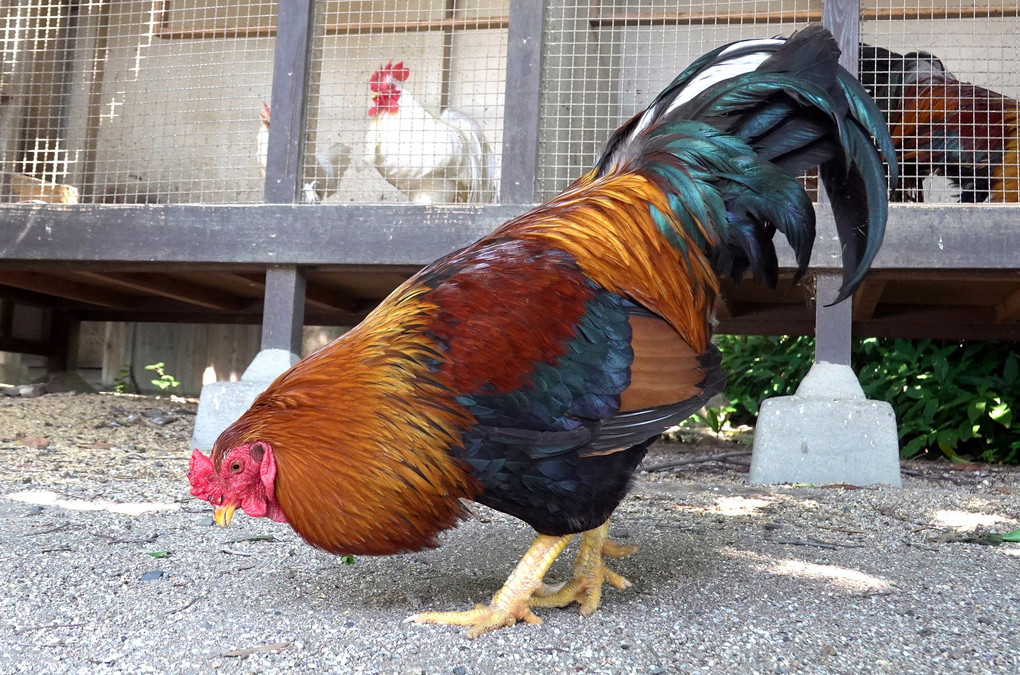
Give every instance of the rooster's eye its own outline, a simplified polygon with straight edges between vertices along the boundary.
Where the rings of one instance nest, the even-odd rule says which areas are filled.
[[[232,473],[240,473],[243,468],[243,464],[239,461],[235,461],[230,465],[230,469]]]

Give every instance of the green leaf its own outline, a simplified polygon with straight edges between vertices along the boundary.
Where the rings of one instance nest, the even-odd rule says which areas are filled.
[[[1012,411],[1006,403],[1001,403],[992,407],[992,408],[989,412],[989,417],[994,421],[1010,429],[1012,423],[1013,417]]]
[[[339,559],[345,564],[352,565],[355,563],[355,557],[350,555],[346,555],[348,556],[343,556]]]
[[[968,419],[973,423],[984,414],[987,405],[987,401],[980,399],[973,399],[970,404],[967,411]]]
[[[1007,542],[1020,542],[1020,529],[1018,529],[1002,535],[1001,540]]]
[[[161,558],[166,558],[171,556],[171,551],[154,551],[152,552],[146,552],[146,554],[154,558],[160,559]]]
[[[917,436],[903,446],[901,453],[903,456],[909,458],[914,456],[926,448],[926,438],[923,436]]]
[[[1017,382],[1018,376],[1018,371],[1020,371],[1020,361],[1015,353],[1011,353],[1006,359],[1003,368],[1003,378],[1006,385],[1011,386]]]

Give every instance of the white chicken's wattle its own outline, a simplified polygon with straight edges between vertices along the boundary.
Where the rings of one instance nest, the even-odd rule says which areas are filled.
[[[478,124],[462,113],[449,108],[436,117],[398,83],[407,79],[409,71],[401,62],[395,66],[391,63],[377,71],[370,80],[373,96],[364,161],[378,170],[382,177],[416,203],[491,203],[496,197],[494,157]]]

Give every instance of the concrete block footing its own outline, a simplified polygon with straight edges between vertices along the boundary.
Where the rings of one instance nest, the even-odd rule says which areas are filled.
[[[261,393],[280,375],[299,361],[300,357],[286,350],[270,349],[259,352],[243,374],[241,380],[234,382],[213,382],[202,387],[192,440],[193,446],[203,451],[210,451],[220,433],[247,411],[257,396]]]
[[[899,444],[894,411],[889,403],[866,399],[855,374],[849,366],[820,362],[814,365],[793,396],[777,397],[763,401],[756,426],[749,482],[763,484],[786,483],[845,483],[857,485],[885,484],[900,487]]]

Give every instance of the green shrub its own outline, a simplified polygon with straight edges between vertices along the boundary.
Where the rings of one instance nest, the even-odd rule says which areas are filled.
[[[1018,342],[974,342],[970,343],[870,338],[855,342],[853,351],[854,365],[868,398],[889,401],[896,413],[903,457],[934,453],[958,461],[965,458],[993,462],[1020,463],[1020,433],[1011,428],[1020,400],[1020,361],[1017,356]],[[792,394],[809,368],[813,357],[813,338],[801,337],[720,336],[718,341],[723,353],[723,365],[730,377],[726,392],[732,403],[731,423],[746,423],[754,420],[762,400],[771,396]]]

